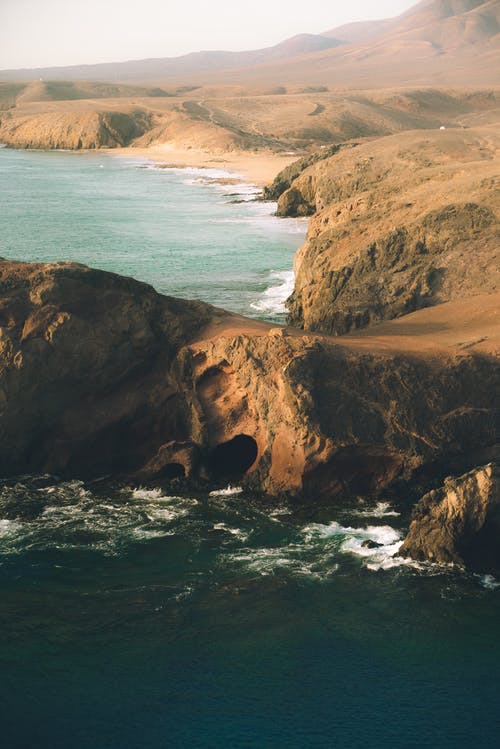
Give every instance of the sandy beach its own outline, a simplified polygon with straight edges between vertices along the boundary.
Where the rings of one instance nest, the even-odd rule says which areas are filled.
[[[166,144],[158,144],[143,148],[132,147],[108,150],[110,154],[129,157],[141,157],[177,168],[187,167],[212,168],[224,170],[260,186],[268,185],[281,170],[299,158],[299,154],[277,154],[270,151],[251,152],[247,151],[214,152],[198,149],[179,149]]]

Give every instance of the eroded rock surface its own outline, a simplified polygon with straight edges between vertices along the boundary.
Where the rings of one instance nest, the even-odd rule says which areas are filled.
[[[408,535],[399,553],[416,559],[470,566],[487,570],[500,569],[500,467],[490,463],[457,478],[446,478],[444,486],[425,495],[414,509]]]
[[[475,130],[450,129],[399,134],[347,149],[306,169],[279,198],[280,215],[305,215],[314,212],[305,245],[299,250],[295,260],[296,286],[289,303],[290,323],[308,330],[338,335],[447,301],[500,290],[499,234],[500,194],[498,176],[500,164],[500,138],[492,127]]]
[[[183,440],[189,433],[183,419],[184,402],[168,370],[178,350],[217,313],[206,305],[161,297],[148,285],[112,274],[95,271],[74,263],[32,264],[0,261],[0,471],[2,475],[46,470],[55,473],[95,475],[138,468],[146,457],[163,443],[162,429]]]
[[[52,149],[69,149],[73,150],[123,147],[149,130],[152,125],[152,115],[142,110],[137,110],[128,112],[112,111],[89,111],[76,112],[46,112],[37,114],[9,113],[0,118],[0,142],[19,148]]]
[[[33,264],[0,262],[0,470],[3,475],[42,471],[73,477],[125,474],[139,479],[184,477],[219,482],[243,480],[260,491],[300,493],[313,497],[374,492],[411,477],[415,469],[493,446],[496,439],[500,370],[496,354],[499,320],[493,321],[486,340],[470,327],[471,309],[461,309],[467,326],[437,341],[434,335],[419,340],[417,320],[411,322],[412,334],[390,328],[377,337],[363,336],[340,340],[276,327],[232,315],[204,304],[163,297],[145,284],[71,263]],[[480,320],[497,307],[487,295]]]

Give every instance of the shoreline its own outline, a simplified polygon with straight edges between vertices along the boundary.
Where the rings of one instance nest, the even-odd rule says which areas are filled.
[[[117,149],[99,149],[108,155],[132,159],[146,159],[157,169],[174,170],[199,170],[201,174],[207,169],[207,183],[217,185],[238,185],[257,188],[261,192],[263,187],[272,183],[278,173],[288,165],[296,161],[299,155],[281,155],[270,153],[260,153],[239,151],[221,154],[195,149],[186,150],[173,148],[167,144],[142,148],[128,147]],[[249,306],[260,315],[257,318],[250,311],[244,314],[250,320],[262,321],[267,325],[285,327],[287,311],[285,302],[293,291],[295,283],[294,259],[301,245],[295,250],[290,268],[270,271],[276,278],[269,280],[269,285],[261,294],[259,298]],[[280,219],[285,220],[305,221],[309,225],[309,217],[301,219]],[[221,176],[210,176],[209,171],[218,171]],[[269,320],[270,316],[284,317],[284,319]],[[307,227],[304,238],[307,234]]]
[[[285,302],[292,292],[294,285],[293,260],[306,235],[308,219],[283,219],[274,217],[275,203],[271,201],[261,201],[261,189],[255,181],[250,181],[251,175],[236,171],[237,166],[243,166],[240,153],[231,155],[231,159],[222,158],[212,153],[168,150],[169,160],[164,159],[166,152],[164,148],[126,148],[70,151],[66,155],[91,156],[98,165],[101,159],[110,159],[120,166],[140,167],[171,174],[181,183],[192,184],[196,190],[199,184],[208,186],[216,192],[219,202],[248,204],[243,206],[228,206],[228,221],[236,221],[239,216],[244,223],[255,220],[258,228],[264,221],[269,223],[268,231],[273,245],[280,241],[281,230],[292,237],[283,240],[283,247],[292,247],[286,267],[282,267],[282,254],[273,261],[269,258],[260,265],[266,264],[266,270],[254,294],[248,293],[248,304],[243,308],[241,304],[232,307],[225,299],[225,306],[229,306],[233,313],[246,315],[250,320],[262,320],[277,326],[284,326],[286,313]],[[263,177],[263,166],[269,175],[282,167],[284,161],[290,161],[292,157],[278,157],[267,154],[250,154],[249,158],[243,161],[253,167],[252,174]],[[204,300],[217,306],[224,306],[223,301],[204,296]],[[144,278],[136,272],[133,277],[153,284],[150,279]],[[7,149],[12,152],[27,154],[26,150]],[[180,162],[185,155],[191,163]],[[54,149],[47,153],[61,153],[60,149]],[[74,260],[81,261],[81,258],[73,256]],[[38,151],[30,149],[34,156]],[[273,228],[273,222],[281,225]],[[122,157],[122,162],[117,161],[117,157]],[[32,256],[27,261],[34,261]],[[292,228],[285,228],[287,224]]]
[[[193,149],[179,149],[166,144],[160,144],[147,147],[125,147],[118,149],[100,149],[108,154],[125,157],[145,158],[160,164],[165,164],[174,168],[218,169],[225,171],[244,182],[249,181],[261,188],[272,182],[278,173],[299,158],[301,154],[277,154],[270,152],[254,152],[238,151],[221,153],[212,151]]]

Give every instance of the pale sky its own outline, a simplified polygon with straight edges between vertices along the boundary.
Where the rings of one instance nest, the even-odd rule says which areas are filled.
[[[280,3],[270,0],[186,0],[180,2],[169,0],[0,0],[0,69],[111,62],[152,57],[168,57],[206,49],[243,50],[270,46],[298,33],[319,33],[350,21],[379,19],[395,16],[416,4],[416,0],[350,0],[346,3],[331,3],[324,0],[289,0]]]

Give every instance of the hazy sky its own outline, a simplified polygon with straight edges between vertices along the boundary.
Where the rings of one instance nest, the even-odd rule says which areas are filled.
[[[0,69],[117,61],[155,57],[174,56],[204,49],[242,50],[269,46],[300,32],[319,33],[350,21],[391,17],[416,4],[416,0],[351,0],[346,3],[331,3],[324,0],[288,0],[284,2],[269,0],[185,0],[179,3],[168,0],[0,0]]]

